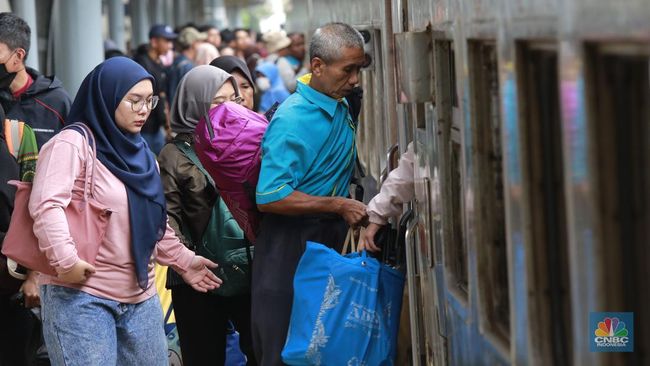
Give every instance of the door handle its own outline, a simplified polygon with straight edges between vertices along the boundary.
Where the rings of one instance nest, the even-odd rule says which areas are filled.
[[[395,154],[399,151],[399,144],[397,143],[393,145],[387,150],[386,158],[387,164],[387,173],[388,173],[397,167],[397,162],[393,162]]]
[[[417,230],[418,217],[414,215],[408,225],[405,233],[406,255],[407,285],[409,293],[409,305],[411,332],[412,348],[412,366],[420,366],[420,332],[418,319],[420,318],[418,304],[419,293],[416,287],[416,277],[415,248],[414,234]]]
[[[381,186],[388,176],[388,175],[396,166],[393,162],[395,154],[399,151],[399,146],[398,144],[394,144],[387,150],[386,157],[386,166],[382,171],[380,175],[379,181],[379,185]]]

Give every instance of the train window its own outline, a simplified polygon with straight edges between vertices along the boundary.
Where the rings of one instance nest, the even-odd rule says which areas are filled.
[[[416,111],[415,115],[416,121],[416,127],[420,129],[425,129],[426,127],[425,105],[424,103],[417,103],[415,106],[415,111]]]
[[[608,44],[588,45],[586,49],[587,60],[586,67],[589,112],[595,134],[594,165],[596,173],[598,197],[597,226],[600,230],[599,265],[608,271],[601,279],[603,288],[608,291],[597,299],[606,308],[634,312],[635,352],[625,355],[628,364],[648,364],[650,360],[650,318],[647,311],[650,306],[650,282],[648,278],[648,264],[650,257],[650,168],[650,50],[649,44],[618,43]]]
[[[517,75],[519,86],[520,123],[524,180],[524,191],[528,214],[527,250],[529,254],[527,275],[529,279],[529,293],[531,305],[535,310],[530,313],[531,326],[537,330],[531,334],[533,344],[540,346],[535,351],[545,364],[563,365],[571,363],[570,346],[571,318],[566,215],[565,211],[564,178],[562,146],[562,134],[559,103],[558,58],[556,47],[554,43],[522,43],[517,44]]]
[[[468,287],[467,244],[464,237],[463,220],[464,207],[463,203],[462,144],[456,92],[455,57],[453,43],[447,40],[436,40],[434,48],[434,75],[436,106],[438,118],[437,129],[440,140],[441,158],[441,186],[444,193],[443,198],[443,238],[445,250],[445,266],[449,274],[450,288],[461,294],[462,298],[467,299]]]
[[[472,121],[475,182],[476,201],[477,207],[476,229],[478,265],[478,287],[482,317],[482,326],[507,343],[509,339],[510,316],[507,251],[505,221],[505,207],[503,183],[503,158],[501,138],[499,99],[499,87],[496,42],[470,41],[468,45]]]

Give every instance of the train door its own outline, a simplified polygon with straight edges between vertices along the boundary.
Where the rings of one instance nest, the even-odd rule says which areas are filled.
[[[633,334],[634,345],[632,353],[598,353],[601,364],[625,365],[645,365],[650,363],[650,317],[648,313],[650,306],[650,283],[648,279],[650,258],[650,153],[650,46],[646,43],[617,43],[588,44],[586,48],[586,95],[593,142],[591,162],[595,175],[596,220],[594,228],[595,260],[592,264],[597,270],[591,281],[595,281],[597,307],[589,311],[633,312],[633,323],[626,326]],[[589,333],[582,339],[593,340],[595,327],[590,323]]]
[[[468,170],[471,175],[471,194],[473,204],[469,211],[473,222],[467,226],[473,229],[470,240],[474,243],[477,266],[475,278],[479,336],[484,346],[482,363],[490,365],[508,363],[510,356],[511,332],[508,256],[507,251],[503,157],[498,70],[496,41],[491,39],[473,39],[468,41],[469,96],[470,144],[465,150],[469,156]]]
[[[475,286],[469,281],[468,260],[468,249],[464,229],[464,198],[463,145],[461,136],[460,115],[456,79],[454,43],[450,40],[437,38],[434,43],[435,119],[434,125],[438,146],[440,188],[441,192],[442,256],[444,284],[441,293],[445,311],[444,331],[447,342],[447,355],[449,363],[458,365],[473,364],[477,362],[473,357],[476,353],[466,351],[471,347],[472,336],[471,313],[469,300],[470,286]]]
[[[413,350],[413,364],[446,364],[445,309],[441,295],[444,287],[442,266],[443,260],[440,244],[441,238],[441,211],[439,181],[438,141],[435,134],[435,108],[433,102],[433,40],[429,31],[404,33],[396,35],[400,92],[402,103],[407,103],[407,113],[413,132],[413,147],[415,154],[414,170],[415,198],[413,204],[416,214],[409,227],[407,242],[407,254],[410,283],[409,289]]]
[[[571,359],[571,305],[569,281],[568,242],[564,178],[564,166],[560,109],[560,93],[558,71],[558,56],[556,44],[551,42],[522,42],[516,45],[516,68],[518,83],[520,112],[521,146],[523,187],[524,217],[525,223],[524,240],[526,248],[525,267],[517,269],[513,276],[525,276],[527,283],[529,336],[531,346],[529,360],[532,364],[547,365],[568,365]]]

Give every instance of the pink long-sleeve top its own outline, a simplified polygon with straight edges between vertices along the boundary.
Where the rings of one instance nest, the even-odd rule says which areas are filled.
[[[70,234],[64,209],[69,203],[73,194],[83,195],[86,163],[92,169],[93,160],[90,148],[81,134],[71,130],[64,130],[43,146],[39,158],[29,204],[29,210],[34,220],[34,232],[39,241],[39,245],[51,263],[59,273],[67,271],[79,260],[74,241]],[[154,276],[155,276],[153,260],[149,263],[149,285],[146,291],[138,286],[135,274],[135,268],[130,246],[130,226],[126,186],[106,168],[100,161],[96,159],[95,178],[95,197],[99,203],[113,211],[107,229],[105,237],[100,246],[95,265],[96,273],[89,276],[83,284],[71,284],[59,281],[57,278],[41,274],[39,283],[44,284],[54,284],[77,289],[96,296],[124,303],[138,303],[155,295]],[[191,263],[195,254],[181,243],[168,224],[164,237],[157,243],[152,258],[162,265],[170,265],[180,273],[184,273]]]

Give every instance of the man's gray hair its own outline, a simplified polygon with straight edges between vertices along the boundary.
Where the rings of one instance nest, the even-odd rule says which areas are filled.
[[[310,60],[317,57],[326,62],[336,61],[341,57],[341,48],[359,48],[363,49],[364,40],[360,32],[351,26],[344,23],[335,22],[329,23],[317,29],[312,36],[309,48],[309,56]]]

